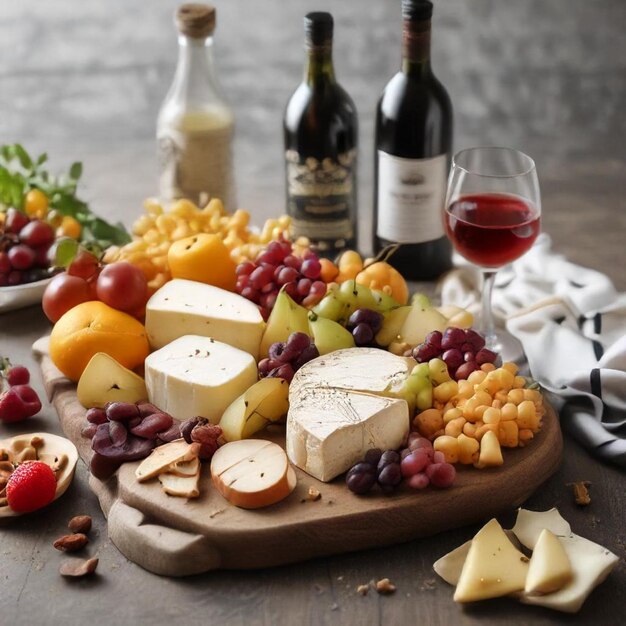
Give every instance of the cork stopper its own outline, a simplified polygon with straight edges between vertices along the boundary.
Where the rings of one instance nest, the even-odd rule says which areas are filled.
[[[176,24],[178,29],[181,34],[192,38],[205,38],[213,34],[215,28],[216,18],[216,11],[214,7],[206,4],[192,3],[188,3],[180,6],[176,13]]]

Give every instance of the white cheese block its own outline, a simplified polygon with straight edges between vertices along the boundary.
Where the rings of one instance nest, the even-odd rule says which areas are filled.
[[[492,519],[479,531],[473,539],[458,582],[454,596],[456,602],[468,602],[503,596],[524,589],[528,568],[528,558],[513,546],[497,520]]]
[[[559,590],[572,580],[573,574],[569,559],[558,537],[548,530],[544,528],[537,541],[530,562],[528,574],[525,586],[525,594],[547,594]]]
[[[175,279],[168,282],[153,295],[147,303],[145,324],[150,344],[153,349],[158,349],[184,335],[196,335],[210,337],[250,353],[256,360],[265,325],[259,310],[255,304],[239,295],[211,285],[183,279]]]
[[[528,549],[533,550],[538,539],[541,533],[544,529],[548,529],[557,536],[568,536],[572,534],[570,525],[560,514],[556,507],[546,511],[533,511],[520,508],[517,515],[516,522],[512,530],[522,544]]]
[[[178,420],[183,420],[197,416],[205,417],[213,423],[218,423],[225,409],[258,380],[256,361],[249,353],[207,337],[189,335],[179,338],[148,356],[145,362],[145,378],[149,401]]]
[[[315,359],[306,364],[297,371],[290,386],[290,398],[299,394],[301,390],[313,388],[330,388],[365,392],[388,397],[403,397],[404,385],[412,369],[416,364],[415,359],[397,356],[387,351],[374,348],[350,348],[333,352]]]
[[[297,466],[321,481],[327,482],[346,471],[357,462],[361,460],[368,449],[377,447],[384,450],[399,448],[405,441],[409,431],[409,412],[407,403],[403,400],[358,393],[337,389],[319,387],[304,389],[290,396],[290,407],[287,419],[286,441],[288,458]]]

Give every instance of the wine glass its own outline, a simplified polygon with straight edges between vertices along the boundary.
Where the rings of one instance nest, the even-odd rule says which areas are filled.
[[[527,155],[517,150],[500,147],[477,147],[459,151],[453,158],[448,183],[444,218],[447,234],[455,249],[466,259],[480,268],[483,277],[482,302],[479,328],[485,337],[486,347],[496,352],[502,352],[502,339],[496,336],[491,305],[491,297],[497,269],[517,259],[530,249],[540,231],[541,204],[538,180],[534,161]]]

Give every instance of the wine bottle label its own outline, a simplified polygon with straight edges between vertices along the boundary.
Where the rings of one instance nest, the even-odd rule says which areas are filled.
[[[419,243],[439,239],[444,233],[442,213],[445,199],[447,168],[447,155],[444,154],[433,158],[417,159],[400,158],[379,150],[378,159],[377,236],[382,239],[402,243]]]
[[[355,174],[356,168],[356,149],[338,155],[337,161],[329,157],[319,160],[313,157],[302,156],[296,150],[287,150],[286,155],[288,213],[292,218],[292,227],[295,237],[304,236],[317,243],[320,249],[341,248],[354,237],[354,226],[352,222],[356,188]]]
[[[235,207],[234,178],[232,164],[232,152],[233,124],[199,131],[181,131],[172,127],[160,128],[157,136],[160,177],[160,192],[162,200],[167,201],[183,198],[199,203],[203,195],[221,199],[226,209],[231,212]]]

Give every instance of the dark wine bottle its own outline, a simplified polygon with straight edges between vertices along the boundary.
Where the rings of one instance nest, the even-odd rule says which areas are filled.
[[[305,31],[306,63],[303,81],[288,101],[284,117],[284,138],[286,169],[287,213],[292,217],[292,227],[295,237],[306,236],[319,254],[331,257],[343,249],[356,247],[357,143],[357,115],[353,101],[335,79],[332,56],[333,17],[327,12],[312,12],[304,18]]]
[[[451,267],[451,246],[444,234],[443,215],[448,170],[450,163],[452,140],[452,106],[446,90],[432,73],[430,62],[430,46],[432,3],[425,0],[402,0],[403,31],[402,68],[387,84],[378,104],[376,118],[374,216],[374,249],[376,253],[392,245],[396,250],[388,260],[408,279],[421,280],[436,278]]]

